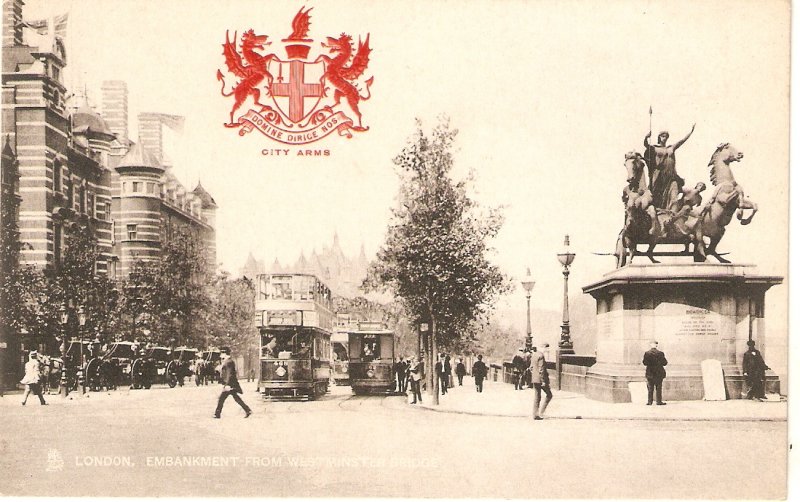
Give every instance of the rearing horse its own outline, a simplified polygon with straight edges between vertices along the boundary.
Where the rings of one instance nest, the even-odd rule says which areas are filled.
[[[722,263],[731,263],[719,255],[715,249],[725,232],[725,228],[730,222],[735,211],[742,226],[750,223],[758,209],[757,205],[746,197],[742,188],[734,178],[730,164],[740,161],[744,154],[728,143],[719,144],[708,164],[711,168],[710,175],[711,183],[718,187],[711,199],[705,204],[701,213],[698,230],[701,235],[710,239],[707,247],[701,246],[695,256],[695,261],[705,261],[706,255],[712,255]],[[753,211],[748,217],[744,217],[746,209]]]

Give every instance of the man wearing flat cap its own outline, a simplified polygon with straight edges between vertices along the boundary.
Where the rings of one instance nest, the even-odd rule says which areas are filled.
[[[749,339],[747,343],[748,348],[743,357],[743,373],[748,388],[747,399],[752,399],[760,401],[766,399],[764,386],[765,374],[765,370],[769,369],[764,360],[759,350],[755,349],[755,341]]]
[[[653,341],[649,350],[644,353],[643,363],[646,367],[646,375],[648,394],[648,400],[647,405],[652,405],[654,390],[656,395],[656,405],[665,405],[662,399],[662,383],[666,375],[664,367],[668,364],[663,352],[658,349],[658,341]]]

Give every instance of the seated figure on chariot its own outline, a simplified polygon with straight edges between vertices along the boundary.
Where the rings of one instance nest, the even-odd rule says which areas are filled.
[[[691,235],[692,231],[687,225],[687,220],[690,215],[697,217],[701,215],[694,209],[699,207],[702,203],[702,198],[701,193],[707,188],[704,182],[698,182],[695,187],[690,189],[684,188],[679,202],[682,205],[673,218],[672,225],[677,232],[685,236]]]

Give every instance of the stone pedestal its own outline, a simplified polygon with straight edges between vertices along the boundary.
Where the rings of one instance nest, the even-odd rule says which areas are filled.
[[[629,265],[606,274],[601,280],[583,288],[584,292],[593,295],[597,304],[597,363],[587,370],[585,386],[587,397],[610,402],[630,402],[629,381],[645,381],[642,358],[652,340],[657,340],[668,361],[663,389],[665,400],[703,399],[701,362],[706,359],[717,359],[722,364],[726,389],[729,399],[741,398],[744,378],[741,373],[741,359],[747,347],[746,342],[751,338],[762,353],[764,348],[764,300],[767,289],[782,282],[782,277],[759,275],[755,266],[711,263],[663,264]],[[777,392],[780,386],[775,375],[768,372],[767,391]]]

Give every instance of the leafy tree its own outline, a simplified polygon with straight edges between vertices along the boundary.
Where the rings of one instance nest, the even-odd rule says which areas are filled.
[[[197,325],[206,337],[207,345],[222,346],[230,346],[234,353],[242,355],[252,363],[252,358],[257,355],[258,345],[258,332],[254,324],[255,302],[254,286],[248,278],[231,279],[228,274],[223,272],[215,276],[209,286],[209,300],[208,307],[203,313],[203,323]]]
[[[37,314],[37,293],[41,288],[41,276],[33,266],[20,264],[19,258],[23,245],[19,240],[19,232],[15,218],[2,215],[2,240],[0,244],[0,329],[7,333],[20,333],[24,331],[30,332],[36,324]],[[11,207],[4,206],[4,210],[16,210]]]
[[[159,345],[164,344],[162,325],[164,317],[158,292],[161,285],[161,268],[159,262],[148,262],[138,259],[133,262],[127,277],[123,284],[119,301],[119,316],[118,335],[127,340],[135,340],[154,343]]]
[[[114,304],[112,300],[116,295],[113,282],[104,274],[97,274],[96,265],[101,258],[92,229],[87,225],[72,223],[66,236],[65,247],[61,263],[45,269],[38,293],[37,326],[33,329],[56,338],[61,337],[60,310],[62,306],[69,309],[69,323],[66,328],[68,336],[79,336],[79,328],[77,314],[79,307],[83,307],[86,317],[83,333],[87,338],[103,335],[112,327],[114,316],[110,310]]]
[[[502,224],[502,217],[498,209],[481,210],[468,196],[466,181],[455,182],[451,178],[453,163],[452,150],[457,131],[450,128],[448,120],[444,120],[427,136],[418,121],[416,132],[407,145],[394,160],[401,180],[398,206],[393,212],[385,243],[378,253],[377,260],[371,264],[365,288],[389,288],[402,302],[414,324],[429,323],[430,329],[427,345],[425,366],[429,391],[433,392],[433,402],[438,405],[438,382],[432,371],[436,355],[441,347],[458,347],[463,341],[474,338],[475,324],[486,320],[496,296],[508,288],[508,282],[497,267],[488,260],[489,248],[486,241],[495,236]]]

